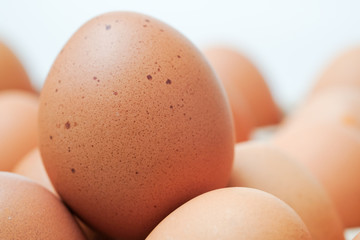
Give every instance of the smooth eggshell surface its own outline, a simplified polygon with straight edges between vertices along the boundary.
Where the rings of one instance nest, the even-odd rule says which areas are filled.
[[[58,195],[57,194],[53,186],[50,181],[43,164],[38,148],[34,149],[30,152],[16,165],[12,171],[13,172],[20,175],[24,176],[37,182],[56,195]]]
[[[171,27],[153,18],[141,14],[126,12],[114,12],[99,16],[89,21],[76,32],[61,51],[51,69],[42,91],[39,116],[40,150],[48,174],[58,193],[77,215],[91,226],[115,238],[142,239],[166,216],[181,204],[202,193],[225,186],[229,179],[233,160],[234,138],[231,114],[224,90],[200,52],[183,36]]]
[[[9,91],[0,91],[0,171],[11,171],[15,164],[19,161],[31,150],[37,146],[38,142],[37,122],[38,106],[38,97],[31,93],[20,91]]]
[[[352,128],[355,130],[360,130],[360,89],[345,87],[330,87],[310,97],[284,121],[284,127],[289,125],[292,129],[296,125],[302,125],[307,122],[331,123],[332,124],[341,125]]]
[[[54,240],[61,240],[65,239],[74,240],[86,240],[70,212],[68,210],[57,197],[43,187],[21,176],[15,174],[4,172],[0,172],[0,224],[1,228],[0,235],[0,239],[18,239],[37,240],[41,239]]]
[[[345,86],[350,87],[354,87],[360,90],[360,46],[356,46],[349,49],[339,54],[326,68],[320,77],[315,84],[311,93],[311,95],[314,95],[325,89],[329,87],[341,87]]]
[[[11,90],[9,89],[15,90],[15,89],[28,91],[35,92],[32,86],[28,76],[20,62],[11,50],[6,46],[0,42],[0,90]]]
[[[251,61],[243,55],[234,49],[223,47],[217,47],[213,46],[204,50],[205,55],[214,69],[216,73],[224,85],[232,107],[234,117],[235,127],[237,131],[237,136],[240,136],[247,132],[250,133],[254,126],[260,126],[273,125],[279,123],[282,117],[282,113],[276,104],[273,98],[269,88],[263,77]]]
[[[313,122],[304,122],[304,125],[299,125],[289,126],[279,131],[271,141],[282,149],[312,172],[322,184],[332,199],[343,223],[344,227],[351,227],[360,226],[360,187],[360,182],[355,179],[359,179],[360,165],[360,131],[355,130],[351,127],[331,123]]]
[[[235,160],[230,185],[232,187],[246,187],[255,188],[272,194],[282,200],[295,210],[305,223],[314,240],[339,240],[344,239],[342,224],[334,206],[321,184],[310,174],[306,168],[294,160],[280,149],[267,143],[257,142],[249,142],[247,143],[237,144],[235,151]]]
[[[282,201],[272,195],[259,190],[241,187],[220,189],[208,192],[193,199],[181,206],[164,219],[151,233],[145,240],[159,240],[165,239],[180,240],[184,239],[191,240],[255,240],[259,239],[266,240],[301,240],[312,239],[306,227],[298,215],[287,205]]]

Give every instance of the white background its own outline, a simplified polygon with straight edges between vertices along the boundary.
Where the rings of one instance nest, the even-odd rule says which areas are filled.
[[[336,55],[345,49],[360,43],[360,1],[303,0],[299,1],[280,0],[214,1],[207,0],[158,1],[109,1],[64,0],[60,1],[22,0],[0,0],[0,39],[13,49],[22,61],[35,86],[40,89],[52,64],[58,53],[69,38],[83,23],[95,16],[110,11],[131,10],[151,15],[169,24],[181,32],[196,44],[199,48],[216,43],[228,44],[237,48],[251,58],[258,67],[265,77],[277,101],[283,108],[288,109],[299,101],[309,89],[321,72]]]
[[[286,109],[292,106],[303,97],[321,72],[335,55],[347,48],[360,43],[360,1],[337,1],[315,0],[289,1],[285,0],[221,1],[202,0],[162,1],[115,1],[105,0],[101,1],[71,0],[56,1],[26,0],[0,0],[0,39],[8,44],[17,54],[24,64],[35,86],[40,89],[53,62],[61,48],[75,31],[88,20],[95,16],[109,11],[126,10],[131,10],[151,15],[166,22],[180,31],[196,44],[199,48],[216,43],[221,43],[236,47],[251,58],[263,74],[272,90],[275,98],[282,107]]]

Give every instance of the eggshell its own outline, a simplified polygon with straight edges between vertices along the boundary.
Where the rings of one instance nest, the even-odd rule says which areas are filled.
[[[360,130],[360,89],[356,89],[347,87],[329,87],[308,99],[293,113],[288,117],[284,124],[292,127],[293,128],[297,125],[301,125],[305,122],[325,122],[333,124],[341,125],[355,129]]]
[[[12,171],[13,172],[26,177],[37,182],[38,183],[56,195],[58,195],[57,194],[53,186],[50,181],[43,164],[38,148],[35,148],[29,153],[19,162],[17,164]]]
[[[312,95],[316,94],[320,91],[325,89],[329,87],[339,87],[346,86],[355,88],[360,89],[360,46],[356,46],[346,50],[347,51],[342,52],[329,64],[315,84],[312,91]]]
[[[268,143],[256,142],[237,144],[235,151],[235,160],[231,180],[229,186],[234,187],[246,187],[255,188],[272,194],[282,200],[295,210],[305,223],[314,240],[337,240],[344,239],[342,224],[334,206],[322,185],[318,182],[316,178],[310,174],[306,168],[294,160],[280,149]]]
[[[31,150],[36,147],[38,138],[37,129],[38,98],[33,94],[22,91],[9,91],[0,91],[0,171],[10,171],[21,158]]]
[[[40,239],[55,240],[72,239],[79,240],[85,239],[81,231],[70,213],[57,197],[41,186],[21,176],[15,174],[4,172],[0,172],[0,224],[1,228],[0,235],[0,239],[19,239],[36,240]]]
[[[360,187],[360,182],[355,179],[359,179],[360,163],[360,132],[346,126],[328,123],[316,122],[304,122],[304,124],[285,128],[277,133],[271,141],[306,166],[322,184],[332,199],[345,227],[360,226]]]
[[[229,179],[233,160],[234,136],[231,114],[224,90],[200,52],[182,35],[167,25],[155,19],[141,14],[126,12],[113,12],[94,18],[79,29],[68,42],[57,58],[50,71],[41,94],[39,117],[40,151],[48,174],[58,193],[77,215],[91,226],[115,238],[142,239],[170,212],[186,201],[202,193],[225,186]]]
[[[146,239],[149,240],[166,239],[209,240],[215,239],[230,240],[251,240],[260,239],[265,240],[312,239],[305,225],[297,214],[287,205],[282,201],[272,195],[259,190],[247,188],[240,188],[236,187],[215,190],[208,192],[193,199],[181,206],[164,219],[151,233]]]
[[[14,54],[5,44],[0,42],[0,90],[6,90],[13,89],[24,90],[34,92],[34,90],[31,84],[30,80],[21,63]]]
[[[218,47],[215,46],[204,49],[204,53],[207,58],[224,85],[232,106],[236,129],[251,132],[253,126],[260,126],[271,125],[279,123],[282,117],[282,113],[276,104],[266,83],[263,77],[258,70],[250,60],[239,52],[237,50],[225,47]],[[239,106],[235,105],[243,102],[246,103]]]
[[[29,153],[16,165],[12,171],[17,174],[24,176],[36,182],[41,185],[54,194],[59,197],[54,188],[48,176],[43,164],[40,154],[39,149],[35,148]],[[75,218],[80,228],[86,237],[87,240],[105,240],[109,238],[107,238],[95,232],[85,224],[79,219]]]

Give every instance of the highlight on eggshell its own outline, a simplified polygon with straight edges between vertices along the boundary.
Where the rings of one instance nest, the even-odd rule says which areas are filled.
[[[238,51],[229,47],[214,46],[204,49],[204,53],[219,78],[222,82],[227,92],[234,116],[235,128],[237,132],[237,137],[240,141],[244,139],[243,135],[248,136],[255,126],[256,127],[278,124],[282,118],[282,114],[281,111],[274,100],[271,92],[264,78],[254,64],[244,55]]]
[[[88,225],[114,238],[143,239],[166,216],[183,203],[205,192],[226,186],[229,180],[232,166],[235,139],[231,112],[225,91],[200,51],[181,34],[163,22],[142,14],[127,12],[113,12],[98,16],[84,24],[68,41],[52,66],[41,93],[39,116],[39,147],[47,173],[56,190],[68,206]]]
[[[24,68],[19,60],[11,50],[2,42],[0,42],[0,91],[7,90],[22,90],[31,92],[36,93],[27,74]]]
[[[360,90],[360,46],[355,46],[342,52],[332,60],[332,62],[326,67],[324,71],[314,85],[310,95],[314,95],[323,90],[329,87],[351,87],[356,88]]]
[[[38,139],[37,120],[39,99],[35,94],[23,91],[15,90],[8,90],[6,91],[0,91],[0,171],[10,171],[24,155],[37,146]]]
[[[340,217],[343,223],[344,227],[353,227],[360,226],[360,187],[360,181],[355,181],[359,178],[360,160],[360,133],[356,130],[342,125],[324,122],[304,122],[303,126],[299,124],[293,126],[288,126],[278,131],[272,140],[274,144],[282,149],[295,159],[303,164],[320,182],[326,190],[334,203]]]
[[[215,240],[219,239],[230,240],[244,240],[255,239],[272,240],[276,239],[280,240],[284,239],[300,240],[311,239],[310,233],[301,219],[292,208],[279,199],[268,193],[255,189],[247,188],[233,187],[214,190],[203,194],[197,197],[192,199],[178,208],[165,218],[149,235],[145,240],[156,240],[165,239],[180,240],[184,239],[191,240]]]
[[[246,187],[258,189],[272,194],[282,200],[295,210],[304,222],[312,236],[312,240],[339,240],[344,239],[344,229],[337,213],[334,205],[323,187],[313,175],[303,166],[277,147],[267,142],[250,142],[237,144],[235,148],[235,159],[229,187]]]
[[[0,235],[0,239],[46,239],[61,240],[65,239],[74,240],[86,240],[70,212],[68,210],[59,199],[46,189],[40,185],[26,178],[16,174],[5,172],[0,172],[0,224],[1,228]]]

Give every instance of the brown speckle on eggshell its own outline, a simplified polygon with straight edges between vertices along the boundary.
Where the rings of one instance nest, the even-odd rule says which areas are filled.
[[[233,159],[234,139],[230,109],[223,89],[200,52],[182,35],[167,25],[153,18],[139,14],[127,12],[115,12],[102,15],[88,22],[77,31],[65,46],[63,53],[58,56],[48,76],[42,92],[39,117],[40,131],[40,148],[46,169],[57,191],[74,212],[90,225],[111,236],[129,239],[143,239],[164,217],[181,204],[204,192],[225,186],[229,179]],[[105,25],[111,25],[111,29],[104,31]],[[78,122],[77,127],[73,127],[73,122]],[[52,91],[59,89],[56,95]],[[75,173],[68,169],[76,169]],[[145,21],[147,26],[143,27]]]

